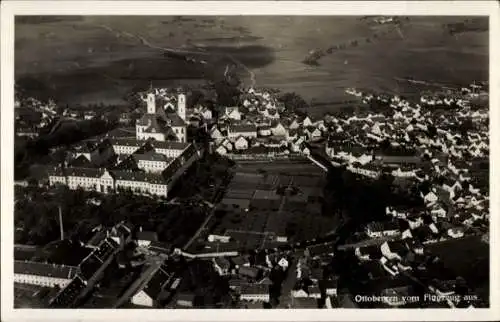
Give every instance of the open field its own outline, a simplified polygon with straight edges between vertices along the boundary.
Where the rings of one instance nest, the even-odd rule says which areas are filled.
[[[229,63],[228,54],[248,68],[238,68],[248,85],[249,81],[248,69],[254,72],[257,86],[276,87],[286,91],[294,91],[315,103],[335,102],[346,99],[343,91],[348,86],[406,93],[419,91],[415,85],[395,81],[395,77],[409,77],[435,82],[466,84],[475,80],[486,80],[488,76],[488,32],[477,30],[451,35],[442,28],[443,24],[463,21],[465,17],[413,17],[398,31],[392,26],[372,26],[355,17],[299,16],[293,17],[281,16],[169,17],[145,17],[87,16],[44,19],[24,18],[16,21],[16,79],[33,92],[47,91],[64,103],[99,102],[120,102],[124,93],[136,86],[147,86],[152,79],[156,86],[203,83],[206,78],[220,77]],[[361,45],[338,51],[321,59],[319,66],[306,66],[301,62],[311,49],[321,49],[358,39]],[[207,64],[192,64],[163,56],[161,46],[196,52],[196,57],[205,60]],[[370,43],[364,41],[375,34],[385,34]],[[327,104],[315,110],[319,112],[334,108]]]
[[[231,236],[240,247],[249,249],[273,247],[277,236],[286,236],[293,242],[304,240],[311,240],[319,236],[323,236],[334,229],[335,219],[322,215],[322,201],[325,176],[315,165],[288,162],[284,163],[252,164],[237,164],[234,175],[219,206],[219,210],[210,226],[212,234]],[[303,172],[308,171],[307,177]]]

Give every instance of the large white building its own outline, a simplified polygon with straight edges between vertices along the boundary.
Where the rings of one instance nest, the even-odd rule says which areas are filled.
[[[131,163],[118,162],[117,168],[110,170],[103,168],[79,167],[60,167],[53,169],[49,169],[49,185],[63,184],[74,190],[80,188],[105,193],[113,191],[131,190],[136,193],[166,197],[168,192],[180,176],[201,154],[194,144],[187,142],[186,105],[186,95],[179,90],[175,96],[168,96],[165,90],[151,90],[144,97],[147,106],[145,114],[136,123],[136,138],[106,138],[95,149],[99,154],[99,159],[109,159],[113,154],[118,155],[118,160]],[[165,104],[161,107],[157,108],[158,103]]]
[[[135,171],[131,169],[109,170],[102,168],[84,168],[70,167],[49,169],[49,181],[50,185],[61,184],[67,185],[72,191],[81,188],[85,190],[106,193],[113,191],[117,191],[130,190],[135,193],[140,194],[145,194],[166,197],[178,178],[190,167],[193,162],[201,156],[201,153],[194,144],[190,144],[175,158],[168,158],[162,154],[154,153],[150,153],[159,160],[148,159],[144,157],[146,154],[133,156],[139,168],[145,171]]]
[[[58,286],[62,288],[69,284],[78,272],[78,268],[73,266],[68,266],[28,261],[14,260],[14,282],[18,283],[35,285],[47,287],[53,287]]]

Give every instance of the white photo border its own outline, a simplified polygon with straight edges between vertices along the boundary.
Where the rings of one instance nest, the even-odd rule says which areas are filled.
[[[498,274],[499,264],[498,234],[500,222],[498,217],[500,197],[497,186],[500,174],[495,165],[500,156],[494,142],[499,142],[499,132],[494,121],[500,121],[500,103],[499,42],[500,38],[498,17],[499,9],[497,1],[305,1],[119,1],[3,1],[1,5],[1,144],[1,249],[1,305],[2,321],[102,321],[106,320],[133,321],[320,321],[389,321],[422,320],[443,321],[448,320],[463,321],[500,320],[500,301],[499,290],[500,282]],[[490,16],[489,50],[490,64],[490,192],[490,246],[490,284],[490,309],[377,309],[355,310],[350,309],[318,310],[303,309],[291,310],[282,309],[270,310],[231,310],[227,309],[213,310],[209,309],[191,310],[155,310],[59,309],[55,310],[41,309],[13,309],[13,154],[14,128],[13,124],[14,88],[14,15],[160,15],[172,15],[366,15],[423,15],[446,16]]]

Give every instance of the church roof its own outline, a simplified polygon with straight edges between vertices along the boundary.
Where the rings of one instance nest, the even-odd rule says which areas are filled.
[[[170,120],[170,126],[175,127],[177,127],[186,126],[186,122],[176,113],[168,113],[167,116],[168,120]]]

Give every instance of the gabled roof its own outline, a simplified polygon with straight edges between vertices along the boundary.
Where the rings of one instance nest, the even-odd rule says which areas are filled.
[[[256,278],[258,275],[260,271],[258,268],[254,267],[241,266],[238,270],[238,274],[252,278]]]
[[[136,160],[139,161],[153,161],[164,162],[168,162],[173,159],[169,158],[168,158],[163,154],[152,152],[146,152],[148,153],[140,154],[135,154],[133,155]]]
[[[172,274],[168,272],[166,265],[162,265],[153,275],[146,285],[143,290],[151,299],[156,300],[163,289],[172,276]]]
[[[265,284],[257,284],[254,283],[250,284],[245,284],[241,285],[240,294],[245,295],[264,295],[269,294],[269,286]]]
[[[255,125],[251,124],[240,124],[238,125],[231,125],[229,126],[229,130],[230,132],[243,133],[255,132],[257,131],[257,127]]]
[[[168,112],[167,117],[170,122],[170,126],[175,127],[179,127],[186,126],[186,122],[176,113],[169,113]]]

